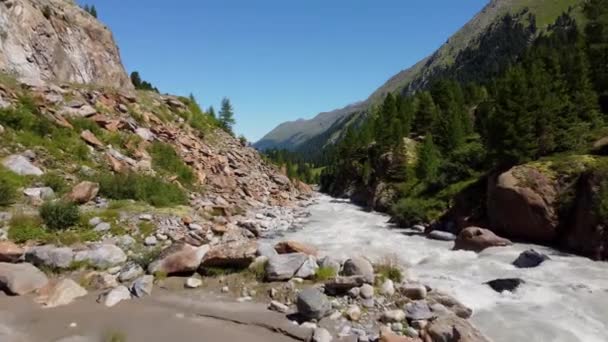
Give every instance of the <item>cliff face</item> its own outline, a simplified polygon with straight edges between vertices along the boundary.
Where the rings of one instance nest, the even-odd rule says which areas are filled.
[[[0,0],[0,71],[15,75],[32,83],[39,83],[43,81],[68,82],[84,84],[93,84],[129,90],[133,87],[122,64],[118,48],[109,29],[70,0]]]

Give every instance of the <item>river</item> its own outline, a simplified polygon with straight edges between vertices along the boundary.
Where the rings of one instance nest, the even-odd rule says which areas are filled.
[[[494,342],[532,341],[571,342],[608,342],[608,263],[592,261],[588,259],[562,253],[547,247],[523,244],[516,244],[509,247],[491,248],[479,253],[451,250],[453,243],[430,240],[407,229],[397,229],[387,223],[388,217],[382,214],[366,212],[347,202],[320,195],[315,203],[308,208],[311,214],[303,228],[285,231],[272,239],[291,239],[312,244],[318,248],[322,255],[330,254],[341,257],[353,255],[363,255],[377,261],[383,258],[395,258],[407,268],[408,279],[415,279],[432,287],[449,293],[474,310],[472,323]],[[511,265],[521,251],[532,248],[551,256],[550,260],[535,268],[527,269],[518,269]],[[497,293],[482,283],[498,278],[508,278],[520,277],[526,281],[513,293]]]

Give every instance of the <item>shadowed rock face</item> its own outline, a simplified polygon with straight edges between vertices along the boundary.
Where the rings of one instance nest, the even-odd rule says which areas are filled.
[[[123,89],[133,89],[132,85],[121,62],[119,51],[109,29],[73,2],[66,0],[0,0],[0,71],[16,75],[30,83],[36,84],[45,81],[68,82],[84,84],[94,84]]]

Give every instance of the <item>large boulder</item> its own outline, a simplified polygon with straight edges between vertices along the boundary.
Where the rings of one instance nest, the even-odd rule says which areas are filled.
[[[299,253],[303,253],[308,255],[317,256],[317,249],[310,245],[303,243],[295,241],[283,241],[276,244],[274,248],[280,254]]]
[[[129,300],[133,297],[130,291],[127,287],[123,285],[119,285],[106,293],[102,295],[98,298],[98,302],[103,302],[106,307],[110,307],[114,306],[120,302],[125,300]]]
[[[142,297],[151,295],[152,293],[154,281],[154,275],[144,275],[134,281],[130,289],[133,296],[137,298],[142,298]]]
[[[43,266],[55,269],[66,269],[70,267],[74,260],[74,253],[70,247],[57,247],[53,245],[44,245],[30,248],[25,252],[25,260],[37,266]]]
[[[494,231],[501,232],[508,236],[535,242],[551,242],[556,236],[556,231],[558,224],[557,206],[558,194],[556,181],[536,168],[528,165],[519,165],[495,177],[490,178],[488,189],[487,208],[491,226]]]
[[[455,241],[454,246],[454,250],[466,250],[478,252],[490,247],[499,247],[508,246],[512,244],[510,240],[498,236],[489,230],[477,227],[469,227],[462,230]]]
[[[0,263],[0,289],[3,289],[10,294],[19,295],[23,295],[37,290],[47,285],[48,279],[45,274],[33,265],[26,263],[17,264],[7,263]]]
[[[427,335],[432,342],[452,342],[456,341],[467,342],[488,342],[488,340],[475,328],[466,320],[453,315],[444,315],[446,316],[441,316],[430,322],[426,329]]]
[[[269,281],[279,281],[291,279],[308,259],[308,255],[301,253],[292,253],[290,254],[282,254],[270,257],[265,267],[266,279]]]
[[[258,249],[256,241],[243,241],[245,242],[236,241],[214,246],[207,252],[202,260],[201,266],[206,267],[218,267],[241,268],[247,268],[255,258]]]
[[[299,315],[307,320],[320,319],[328,315],[331,310],[331,304],[326,296],[318,290],[313,288],[303,289],[298,295],[296,303]]]
[[[504,291],[513,292],[522,284],[526,282],[519,278],[503,278],[501,279],[496,279],[485,283],[489,286],[495,291],[501,293]]]
[[[10,241],[0,241],[0,262],[16,262],[22,257],[24,253],[24,249]]]
[[[175,244],[162,251],[158,258],[148,266],[148,272],[153,274],[158,272],[168,274],[188,273],[196,271],[199,267],[203,259],[210,248],[207,244],[200,247],[196,247],[186,244]]]
[[[73,280],[67,278],[59,281],[41,290],[40,295],[37,299],[38,302],[50,308],[69,304],[76,299],[87,295],[87,291]]]
[[[115,245],[109,244],[93,244],[88,249],[74,253],[74,261],[81,262],[85,262],[94,267],[100,269],[104,269],[123,264],[128,259],[123,250]]]
[[[31,203],[35,204],[39,204],[47,200],[53,199],[55,196],[53,189],[49,187],[35,187],[33,188],[27,188],[23,190],[24,195],[28,197]]]
[[[374,271],[373,266],[370,261],[362,257],[354,257],[345,261],[342,271],[345,276],[362,276],[368,284],[374,284]]]
[[[72,188],[71,192],[68,194],[68,198],[72,201],[77,203],[82,204],[86,203],[94,199],[97,195],[99,191],[99,185],[100,184],[88,181],[83,181]]]
[[[2,163],[4,167],[17,174],[25,176],[40,176],[44,174],[42,170],[31,163],[26,157],[19,155],[10,155],[3,160]]]
[[[538,266],[545,261],[551,259],[546,255],[538,252],[533,249],[523,251],[513,263],[513,265],[519,268],[530,268]]]

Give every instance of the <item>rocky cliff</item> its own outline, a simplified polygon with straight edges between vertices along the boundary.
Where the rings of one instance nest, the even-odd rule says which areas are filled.
[[[118,48],[109,29],[71,0],[0,0],[0,71],[16,75],[30,83],[45,81],[52,81],[99,85],[124,89],[131,89],[132,85],[122,64]]]

